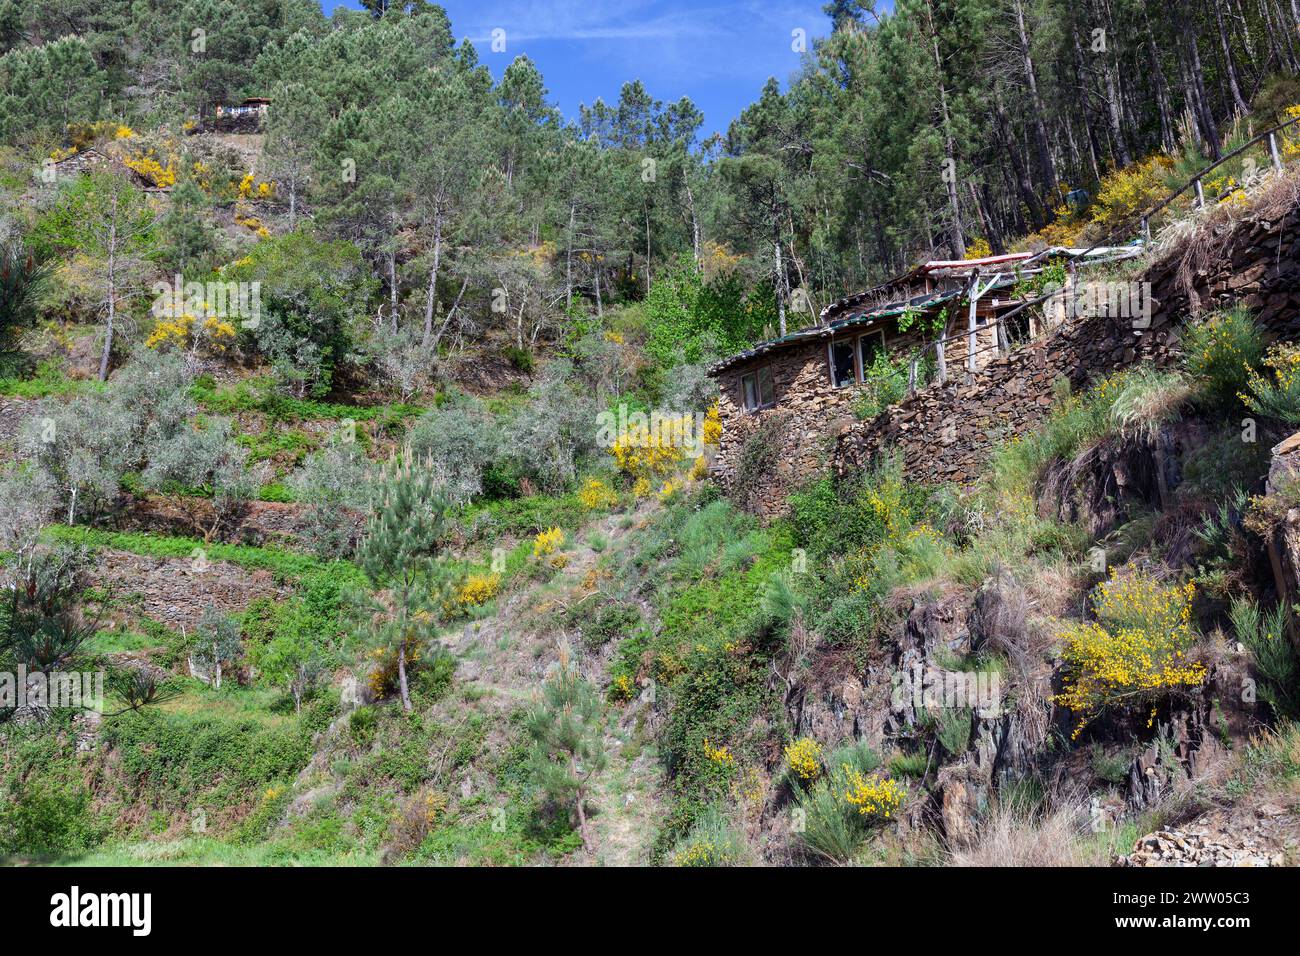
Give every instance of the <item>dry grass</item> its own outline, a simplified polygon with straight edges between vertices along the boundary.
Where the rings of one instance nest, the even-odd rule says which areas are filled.
[[[962,867],[1056,867],[1083,866],[1093,862],[1084,842],[1089,835],[1089,814],[1084,804],[1068,801],[1051,810],[1042,813],[1013,800],[996,807],[981,824],[975,842],[970,846],[952,854],[951,865]]]
[[[1240,223],[1247,220],[1273,222],[1291,214],[1300,202],[1300,165],[1293,164],[1278,174],[1270,175],[1248,193],[1244,202],[1227,201],[1194,213],[1187,218],[1173,223],[1163,231],[1153,250],[1155,265],[1173,259],[1176,263],[1176,288],[1188,297],[1188,308],[1194,316],[1203,306],[1195,290],[1195,276],[1212,271],[1223,262],[1225,251],[1231,243]]]

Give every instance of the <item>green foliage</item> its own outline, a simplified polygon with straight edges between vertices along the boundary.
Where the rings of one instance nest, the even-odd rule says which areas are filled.
[[[1263,610],[1248,597],[1237,597],[1232,602],[1230,616],[1236,636],[1249,650],[1261,679],[1260,694],[1270,706],[1277,718],[1294,720],[1300,716],[1300,660],[1291,642],[1285,605],[1279,604],[1270,611]]]
[[[1247,407],[1256,414],[1276,419],[1291,425],[1300,424],[1300,349],[1292,345],[1279,344],[1271,347],[1263,361],[1266,370],[1257,374],[1248,374],[1248,393],[1241,396]]]
[[[672,849],[668,858],[675,866],[690,867],[714,867],[743,865],[746,858],[746,848],[743,836],[720,807],[715,805],[707,808],[699,814],[687,835]]]
[[[1207,398],[1216,403],[1227,406],[1235,405],[1247,390],[1252,376],[1258,376],[1264,356],[1264,344],[1262,332],[1254,322],[1246,309],[1238,307],[1217,313],[1189,326],[1184,333],[1184,353],[1189,374],[1200,384]]]
[[[586,822],[586,803],[593,778],[605,765],[605,717],[603,705],[595,688],[580,674],[567,646],[561,646],[558,660],[542,684],[541,699],[528,710],[523,720],[523,728],[531,743],[529,767],[534,781],[546,796],[564,806],[573,805],[576,811],[584,844],[591,845]]]
[[[407,436],[407,445],[412,454],[434,472],[451,506],[467,503],[482,492],[484,472],[501,454],[501,435],[494,416],[476,398],[459,394],[427,412],[415,424]]]
[[[83,851],[94,846],[104,838],[107,829],[102,818],[92,807],[93,794],[86,785],[78,761],[73,736],[68,733],[70,716],[54,714],[55,725],[6,725],[4,738],[5,760],[0,769],[0,858],[44,859]]]
[[[665,368],[682,363],[697,363],[709,358],[741,351],[762,338],[765,327],[774,323],[777,314],[771,303],[747,296],[741,278],[731,273],[706,282],[700,270],[690,258],[684,257],[659,273],[646,298],[645,305],[648,323],[647,353]]]
[[[855,394],[853,404],[854,413],[861,420],[874,418],[887,407],[903,399],[907,395],[908,381],[908,359],[902,356],[894,361],[884,350],[876,353],[871,364],[864,371],[864,381]]]
[[[247,256],[226,271],[226,281],[259,282],[262,314],[255,328],[245,333],[270,362],[280,386],[295,398],[328,394],[336,366],[343,360],[355,335],[352,319],[358,306],[364,306],[376,283],[368,275],[358,249],[344,241],[328,242],[301,231],[260,241]]]
[[[836,750],[826,760],[827,773],[807,790],[797,795],[799,808],[804,812],[804,828],[799,837],[801,844],[816,857],[832,863],[848,863],[854,859],[870,831],[870,822],[846,799],[852,773],[869,775],[880,766],[879,756],[859,741]]]
[[[317,728],[314,721],[268,723],[251,717],[152,710],[128,713],[105,724],[102,734],[103,744],[116,751],[125,791],[114,796],[125,802],[137,802],[147,807],[190,816],[198,807],[221,813],[260,800],[267,787],[292,780],[312,756],[311,739]]]

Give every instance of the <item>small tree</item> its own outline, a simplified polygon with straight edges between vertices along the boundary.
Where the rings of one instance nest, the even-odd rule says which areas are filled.
[[[408,452],[388,469],[382,481],[364,539],[358,549],[357,562],[368,577],[375,595],[363,605],[365,628],[370,648],[395,654],[403,709],[412,711],[407,666],[422,655],[441,615],[442,597],[434,560],[443,533],[446,506],[428,469],[417,465]]]
[[[424,414],[412,429],[408,439],[412,452],[426,461],[449,501],[456,505],[468,502],[482,491],[483,474],[501,453],[501,433],[491,412],[478,400],[470,396],[459,396]]]
[[[580,834],[585,848],[590,851],[592,846],[586,815],[586,803],[594,775],[605,766],[606,759],[604,738],[605,728],[604,710],[596,689],[582,676],[572,660],[569,645],[561,642],[557,664],[553,665],[543,686],[540,699],[526,714],[524,726],[531,741],[530,767],[535,781],[548,796],[562,805],[571,801],[579,821]]]
[[[161,218],[144,194],[124,178],[109,172],[97,172],[77,179],[61,195],[53,210],[39,222],[33,234],[33,243],[40,251],[87,255],[94,281],[104,291],[101,304],[105,318],[105,333],[98,378],[104,382],[108,375],[115,333],[118,302],[133,292],[135,283],[148,274],[145,264],[156,245],[156,227]]]
[[[300,713],[302,701],[315,687],[326,667],[324,651],[319,642],[311,635],[298,628],[287,628],[278,632],[275,637],[258,651],[255,662],[262,674],[274,685],[285,687],[294,699],[296,713]]]
[[[204,611],[197,628],[190,659],[199,667],[208,671],[214,688],[220,690],[224,666],[236,664],[243,652],[239,626],[230,618],[214,608],[209,608]]]
[[[347,436],[336,436],[322,448],[308,457],[303,466],[290,480],[298,500],[307,505],[307,522],[303,532],[313,551],[322,557],[335,558],[351,556],[356,543],[357,513],[363,513],[371,495],[375,470],[358,443]]]

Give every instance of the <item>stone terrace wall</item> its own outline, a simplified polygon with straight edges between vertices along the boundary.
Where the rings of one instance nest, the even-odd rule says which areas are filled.
[[[774,353],[770,362],[749,364],[720,374],[719,408],[724,431],[711,470],[729,492],[735,494],[737,468],[745,443],[763,421],[781,420],[774,470],[759,476],[743,505],[760,515],[780,512],[790,491],[807,478],[829,471],[834,437],[854,421],[851,405],[854,389],[833,387],[829,379],[826,341],[819,341]],[[771,366],[778,406],[753,413],[744,412],[741,376],[761,364]]]
[[[971,383],[929,387],[870,421],[856,423],[840,433],[834,453],[834,470],[841,475],[870,466],[884,451],[900,454],[908,477],[924,482],[971,482],[987,463],[992,447],[1009,436],[1034,428],[1049,415],[1054,381],[1064,377],[1076,388],[1099,376],[1147,359],[1163,366],[1177,359],[1180,328],[1191,314],[1189,295],[1178,286],[1176,260],[1153,263],[1143,278],[1152,283],[1153,310],[1151,326],[1137,337],[1128,322],[1099,317],[1062,327],[1039,342],[983,369]],[[1201,308],[1240,302],[1254,310],[1256,320],[1278,338],[1300,339],[1300,226],[1293,216],[1285,223],[1246,220],[1218,236],[1221,246],[1213,268],[1195,273],[1191,282]]]

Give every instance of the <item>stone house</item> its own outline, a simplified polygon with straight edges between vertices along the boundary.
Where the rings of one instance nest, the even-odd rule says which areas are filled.
[[[837,438],[858,420],[855,411],[873,363],[883,353],[896,368],[905,365],[909,394],[930,384],[973,379],[983,368],[1007,355],[1015,344],[1040,336],[1065,318],[1064,306],[1050,301],[1041,312],[1018,308],[1024,301],[1013,293],[1018,283],[1045,270],[1051,262],[1074,261],[1086,251],[1055,248],[1038,253],[1021,253],[970,260],[931,260],[877,287],[844,298],[823,309],[815,323],[712,364],[708,372],[719,383],[722,438],[711,474],[749,509],[765,516],[782,511],[787,494],[809,479],[828,472]],[[764,422],[766,452],[752,451],[746,463],[746,444]],[[1127,250],[1087,250],[1090,262],[1102,251],[1124,257]]]

